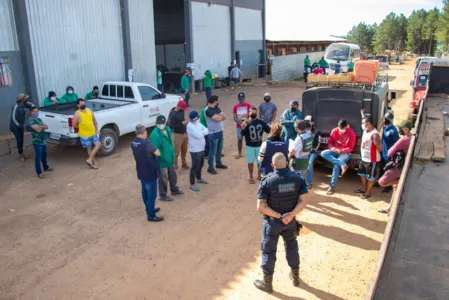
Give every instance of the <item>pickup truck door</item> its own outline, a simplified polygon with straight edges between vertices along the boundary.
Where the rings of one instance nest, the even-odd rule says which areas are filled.
[[[155,89],[149,86],[138,86],[138,89],[141,96],[142,101],[141,103],[142,107],[141,112],[141,121],[143,125],[147,127],[151,127],[155,125],[156,120],[157,116],[161,114],[163,102],[164,101],[163,97],[161,93]]]

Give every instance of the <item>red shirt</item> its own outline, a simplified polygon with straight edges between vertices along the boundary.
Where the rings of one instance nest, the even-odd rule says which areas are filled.
[[[341,133],[339,129],[340,128],[337,128],[333,129],[330,135],[328,143],[328,147],[329,149],[334,148],[338,149],[343,153],[347,154],[348,153],[352,153],[353,150],[355,146],[356,140],[356,134],[349,125],[345,133]]]
[[[236,104],[233,108],[233,113],[234,115],[237,114],[237,118],[239,121],[238,125],[237,123],[236,126],[237,128],[241,128],[240,123],[245,120],[249,118],[250,111],[252,106],[250,103],[244,102],[246,103],[240,104],[241,103]]]
[[[323,74],[323,69],[319,68],[320,69],[316,68],[313,72],[315,74]]]

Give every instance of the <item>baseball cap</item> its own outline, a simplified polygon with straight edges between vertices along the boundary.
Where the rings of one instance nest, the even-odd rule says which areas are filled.
[[[159,115],[156,120],[156,123],[159,124],[164,124],[166,123],[166,119],[165,116],[161,115]]]
[[[390,120],[391,122],[394,118],[394,114],[391,112],[387,112],[384,117],[384,118]]]
[[[309,115],[305,117],[304,120],[307,121],[312,121],[312,116]]]
[[[195,121],[199,119],[200,117],[197,111],[191,111],[189,115],[189,119],[192,121]]]
[[[413,123],[407,120],[405,120],[401,122],[398,126],[398,128],[401,128],[406,127],[410,129],[411,130],[413,126],[412,124]]]
[[[291,100],[289,104],[291,106],[299,106],[299,102],[296,100]]]
[[[177,106],[183,110],[187,110],[187,104],[184,100],[180,100],[180,102],[179,100]]]
[[[245,93],[241,92],[238,94],[238,98],[245,98]]]

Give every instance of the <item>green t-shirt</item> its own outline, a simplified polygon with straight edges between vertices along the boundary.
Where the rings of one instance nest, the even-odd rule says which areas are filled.
[[[78,99],[79,98],[77,94],[74,94],[76,93],[70,94],[67,93],[63,95],[60,101],[60,104],[69,103],[76,103]]]
[[[48,97],[44,99],[44,106],[48,106],[55,105],[50,99],[49,97]],[[55,97],[57,98],[55,99],[59,102],[60,102],[60,98]]]
[[[162,73],[163,72],[159,71],[157,73],[157,84],[162,84]]]
[[[350,61],[352,62],[349,62],[348,67],[348,69],[352,69],[353,71],[354,67],[354,62]]]
[[[87,93],[85,97],[85,100],[96,99],[98,98],[98,95],[95,95],[92,91],[88,93]]]
[[[43,121],[39,118],[33,119],[35,118],[30,118],[28,121],[28,131],[32,133],[32,144],[43,145],[47,144],[46,143],[46,135],[45,130],[39,131],[41,132],[37,132],[30,126],[37,125],[43,125]]]

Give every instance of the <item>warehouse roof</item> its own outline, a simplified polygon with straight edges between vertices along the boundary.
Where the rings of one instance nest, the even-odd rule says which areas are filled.
[[[266,40],[273,42],[285,42],[289,41],[293,42],[317,42],[321,41],[326,42],[342,42],[346,41],[346,39],[329,35],[318,34],[314,34],[310,32],[299,30],[295,31],[285,31],[267,32]]]

